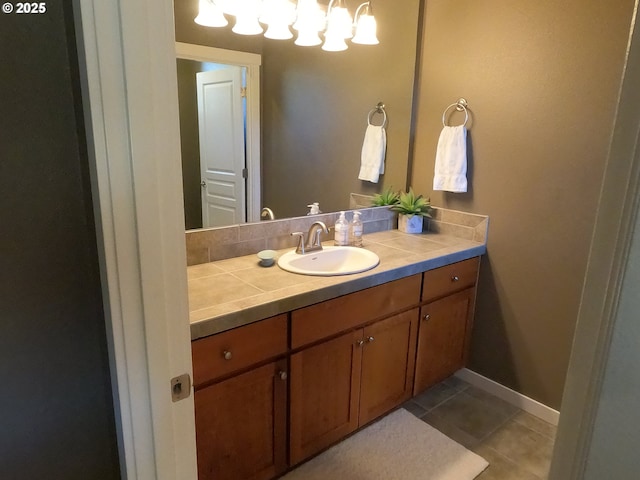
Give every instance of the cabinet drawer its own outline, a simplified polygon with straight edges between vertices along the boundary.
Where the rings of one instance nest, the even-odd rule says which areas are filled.
[[[274,317],[201,339],[192,342],[192,351],[194,386],[207,382],[285,353],[287,349],[287,314]]]
[[[292,312],[291,329],[291,345],[294,349],[353,328],[370,321],[384,317],[409,308],[419,303],[421,280],[421,276],[418,274],[320,303],[297,310]]]
[[[475,285],[477,279],[479,264],[479,257],[475,257],[470,259],[428,271],[424,273],[424,281],[423,286],[422,301],[428,301],[445,296],[451,293],[456,292]]]

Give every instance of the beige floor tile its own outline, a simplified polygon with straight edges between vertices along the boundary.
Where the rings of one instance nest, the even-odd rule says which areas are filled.
[[[547,478],[553,449],[553,440],[550,438],[530,429],[514,420],[510,420],[492,434],[482,444],[493,449],[527,471],[541,478]]]
[[[455,376],[451,376],[442,382],[454,388],[459,392],[464,390],[470,387],[470,384],[459,378]]]
[[[421,417],[422,420],[431,426],[435,428],[448,437],[467,448],[471,449],[479,444],[479,440],[473,436],[451,423],[441,417],[434,415],[431,411]]]
[[[426,412],[436,407],[445,401],[451,398],[461,391],[454,385],[451,385],[445,382],[441,382],[420,393],[412,399],[413,401],[422,407]]]
[[[423,416],[426,412],[421,406],[414,402],[410,400],[406,402],[401,406],[401,407],[405,409],[414,415],[414,416],[419,418]]]
[[[481,401],[495,409],[506,413],[510,415],[513,415],[521,411],[519,408],[479,388],[470,385],[469,387],[464,390],[467,394]]]
[[[515,407],[498,402],[494,403],[487,398],[480,398],[467,392],[473,387],[469,387],[430,411],[434,414],[480,441],[501,426],[519,410]]]
[[[541,480],[539,477],[525,470],[518,465],[491,448],[484,445],[480,445],[472,450],[490,463],[488,468],[475,479],[477,480]]]
[[[523,411],[516,414],[513,418],[513,420],[541,434],[550,438],[555,439],[557,428],[556,426],[548,423],[526,412]]]

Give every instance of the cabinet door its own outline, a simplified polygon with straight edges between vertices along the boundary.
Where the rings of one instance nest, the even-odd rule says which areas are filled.
[[[287,365],[285,359],[258,368],[195,392],[196,436],[199,480],[267,480],[286,470],[286,409],[287,383],[286,379]]]
[[[373,324],[364,329],[364,344],[362,354],[362,365],[359,419],[359,426],[363,425],[392,409],[411,397],[414,374],[418,317],[418,309],[414,309]]]
[[[425,305],[421,308],[414,389],[414,395],[446,378],[464,366],[465,359],[466,339],[473,315],[474,288],[470,288]]]
[[[358,425],[358,413],[362,328],[297,353],[291,356],[290,396],[290,461],[293,465],[331,445],[356,429]]]

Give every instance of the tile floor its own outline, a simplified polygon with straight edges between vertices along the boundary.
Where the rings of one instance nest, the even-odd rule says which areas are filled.
[[[541,420],[496,397],[485,392],[455,377],[451,377],[434,386],[405,403],[403,407],[454,440],[486,459],[490,465],[477,479],[482,480],[540,480],[547,479],[556,431],[556,427]]]

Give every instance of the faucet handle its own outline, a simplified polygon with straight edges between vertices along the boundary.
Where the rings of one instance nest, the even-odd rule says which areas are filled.
[[[293,232],[289,235],[294,236],[298,236],[299,240],[298,245],[296,249],[296,253],[300,253],[304,254],[305,252],[305,248],[304,233],[302,232]]]

